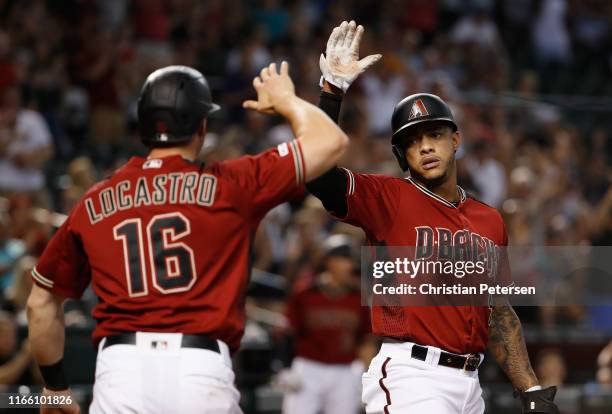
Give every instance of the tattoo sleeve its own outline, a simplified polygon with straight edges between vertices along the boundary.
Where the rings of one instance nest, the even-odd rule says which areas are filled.
[[[516,388],[523,391],[533,386],[538,385],[538,381],[530,363],[520,321],[509,303],[505,300],[498,300],[492,311],[490,327],[489,328],[489,342],[488,347],[491,354],[501,367]]]

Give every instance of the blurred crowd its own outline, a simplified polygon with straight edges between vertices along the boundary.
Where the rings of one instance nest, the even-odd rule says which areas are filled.
[[[505,217],[511,246],[608,246],[612,244],[612,116],[612,3],[596,0],[343,0],[246,0],[1,0],[0,7],[0,257],[1,331],[25,323],[24,306],[31,284],[29,272],[60,219],[54,212],[66,213],[91,185],[133,156],[146,153],[136,133],[136,100],[142,82],[153,69],[170,64],[191,65],[204,73],[223,112],[211,121],[202,156],[207,163],[258,152],[290,138],[291,130],[277,119],[242,110],[241,101],[254,95],[251,78],[269,61],[287,60],[299,95],[315,103],[319,97],[319,58],[331,29],[344,19],[354,19],[366,28],[361,54],[382,53],[384,57],[352,86],[344,100],[341,123],[352,142],[341,164],[356,171],[401,175],[390,150],[390,115],[398,100],[415,92],[432,92],[449,101],[464,139],[459,154],[460,184],[481,200],[499,209]],[[335,233],[350,235],[358,246],[364,243],[361,230],[331,220],[318,201],[308,198],[277,207],[264,219],[254,245],[254,268],[282,276],[291,283],[317,274],[324,239]],[[611,308],[576,306],[523,310],[525,322],[536,327],[588,327],[598,332],[612,329]],[[84,304],[75,305],[69,323],[88,325],[88,297]],[[602,383],[612,384],[612,360],[604,355],[601,370]],[[10,343],[13,357],[22,358],[28,347]],[[254,304],[278,311],[283,302],[274,306],[255,297]],[[564,290],[573,292],[581,282],[568,278]],[[542,357],[542,366],[558,355],[552,351]],[[0,354],[0,363],[11,360]]]

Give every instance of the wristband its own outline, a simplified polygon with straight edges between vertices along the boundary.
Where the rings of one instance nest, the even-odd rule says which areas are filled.
[[[40,371],[45,383],[45,388],[46,388],[52,391],[62,391],[68,389],[69,387],[64,371],[63,366],[63,358],[57,362],[53,364],[49,365],[39,365]]]
[[[338,123],[340,111],[342,100],[342,96],[323,91],[321,91],[320,95],[319,104],[319,108],[324,112],[336,123]]]

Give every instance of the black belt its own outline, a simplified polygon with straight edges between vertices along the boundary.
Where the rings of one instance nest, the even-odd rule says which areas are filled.
[[[214,351],[215,352],[220,353],[220,349],[217,340],[216,340],[204,335],[194,335],[182,334],[181,348],[196,348]],[[125,344],[132,345],[136,345],[136,333],[132,332],[127,333],[123,333],[106,337],[106,339],[102,349],[106,348],[113,345]],[[153,348],[164,348],[167,342],[163,340],[151,341],[151,343]]]
[[[466,356],[450,353],[445,351],[441,351],[439,359],[438,365],[469,371],[476,371],[481,363],[479,354],[471,354]],[[429,348],[414,343],[411,353],[411,357],[425,362]],[[394,338],[384,337],[382,342],[391,343],[404,343],[404,341]]]
[[[465,356],[441,351],[438,364],[442,366],[460,369],[467,371],[475,371],[478,369],[480,362],[480,356],[477,354],[472,354]],[[411,357],[425,362],[428,352],[428,348],[420,345],[414,344],[411,353]]]

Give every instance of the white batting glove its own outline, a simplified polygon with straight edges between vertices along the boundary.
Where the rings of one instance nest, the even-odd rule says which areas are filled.
[[[383,56],[380,54],[370,55],[359,60],[359,49],[360,43],[364,30],[363,26],[358,25],[353,21],[349,22],[343,21],[341,25],[334,28],[328,40],[325,55],[321,54],[319,63],[322,75],[320,83],[322,87],[323,79],[346,92],[355,79],[368,68],[379,60]]]

